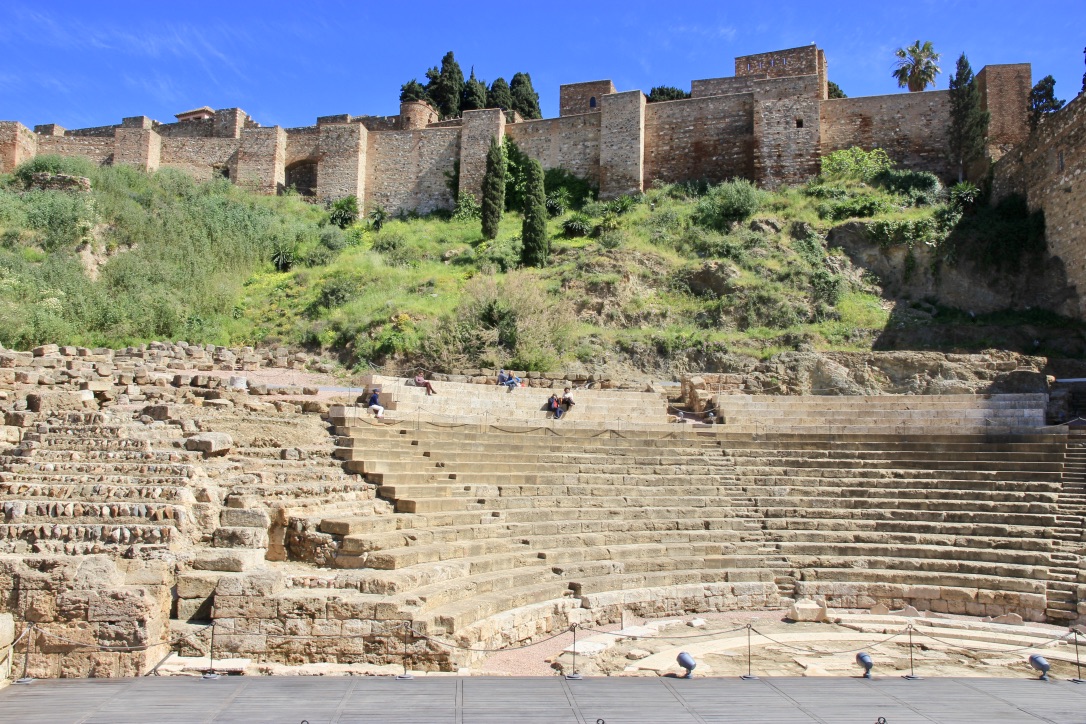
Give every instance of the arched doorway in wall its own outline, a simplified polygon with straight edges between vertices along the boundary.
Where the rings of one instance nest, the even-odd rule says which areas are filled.
[[[285,168],[285,189],[293,189],[302,196],[315,196],[317,184],[317,161],[307,159],[293,163]]]

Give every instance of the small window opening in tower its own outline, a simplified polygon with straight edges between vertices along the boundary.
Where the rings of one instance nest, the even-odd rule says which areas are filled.
[[[775,65],[775,59],[771,59],[770,62],[770,67],[774,67]]]
[[[751,70],[751,63],[748,61],[746,65],[747,72]]]
[[[795,124],[796,128],[800,129],[804,127],[804,122],[802,118],[796,118],[795,120]]]
[[[1058,170],[1060,173],[1064,172],[1065,166],[1064,159],[1064,155],[1061,150],[1058,154]]]
[[[589,104],[590,108],[596,108],[597,106],[597,102],[595,96],[591,97],[590,98]]]

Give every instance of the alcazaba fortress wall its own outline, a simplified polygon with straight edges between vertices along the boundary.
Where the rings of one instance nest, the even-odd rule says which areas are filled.
[[[489,138],[509,136],[546,168],[561,167],[596,184],[603,199],[641,191],[655,181],[722,180],[740,176],[768,186],[804,182],[816,174],[823,154],[853,146],[884,148],[902,167],[932,171],[949,180],[953,173],[947,158],[948,91],[939,91],[829,100],[825,52],[812,45],[735,58],[734,76],[692,81],[690,99],[648,104],[640,90],[617,92],[610,79],[570,84],[560,87],[560,117],[528,121],[493,109],[464,112],[462,118],[439,122],[435,111],[422,102],[403,102],[399,116],[323,116],[312,126],[296,128],[263,127],[240,109],[198,109],[179,114],[175,123],[161,123],[144,116],[127,117],[118,125],[68,130],[52,123],[29,129],[17,122],[0,122],[0,173],[38,154],[82,156],[102,164],[127,164],[148,170],[178,168],[201,180],[219,176],[269,194],[291,187],[324,200],[355,194],[367,210],[379,206],[392,213],[411,210],[424,213],[454,205],[447,181],[459,163],[459,190],[479,196]],[[1084,169],[1083,103],[1080,97],[1031,136],[1025,112],[1032,78],[1030,64],[987,65],[976,77],[991,117],[988,156],[997,162],[994,176],[997,195],[1018,191],[1028,196],[1031,206],[1047,211],[1050,249],[1067,263],[1069,281],[1086,289],[1086,241],[1082,184],[1074,182]]]

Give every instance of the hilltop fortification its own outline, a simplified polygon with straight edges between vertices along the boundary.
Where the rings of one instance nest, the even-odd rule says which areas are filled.
[[[827,98],[827,61],[822,50],[813,45],[735,58],[733,76],[693,80],[689,99],[649,104],[641,90],[618,91],[609,79],[561,85],[559,118],[528,120],[498,109],[467,111],[459,118],[441,121],[429,104],[405,101],[398,116],[324,115],[305,128],[264,127],[239,108],[201,108],[177,114],[175,123],[161,123],[145,116],[127,117],[118,125],[69,130],[53,124],[35,126],[33,131],[16,122],[0,122],[0,173],[39,154],[81,156],[101,164],[128,164],[147,170],[176,167],[204,181],[218,176],[260,192],[273,193],[289,188],[325,201],[355,194],[367,210],[378,206],[393,214],[403,211],[425,213],[455,205],[448,179],[458,177],[458,190],[479,196],[490,137],[509,137],[546,168],[561,167],[596,184],[603,199],[641,191],[654,182],[746,178],[766,186],[804,182],[817,173],[822,155],[852,146],[884,148],[901,167],[932,171],[948,180],[956,174],[947,159],[948,91],[934,91],[839,99]],[[1065,261],[1071,283],[1086,286],[1086,236],[1074,210],[1083,208],[1082,187],[1069,182],[1083,168],[1082,102],[1079,98],[1030,135],[1026,111],[1031,84],[1030,64],[987,65],[976,75],[983,103],[991,115],[987,157],[996,163],[995,195],[1018,192],[1047,213],[1050,248]]]

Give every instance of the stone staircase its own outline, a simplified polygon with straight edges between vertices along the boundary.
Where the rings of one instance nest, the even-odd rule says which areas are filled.
[[[173,549],[200,539],[200,507],[193,495],[190,482],[195,474],[192,453],[153,448],[150,439],[130,436],[131,426],[107,421],[102,413],[69,413],[47,420],[25,435],[20,445],[0,457],[0,494],[3,516],[0,520],[0,553],[60,553],[78,555],[112,551],[133,553],[151,549]]]
[[[532,423],[568,426],[588,425],[617,427],[667,423],[667,396],[663,393],[577,388],[570,393],[577,404],[559,420],[553,420],[544,405],[553,391],[562,394],[562,388],[526,387],[511,389],[495,385],[449,382],[434,382],[437,395],[427,396],[424,388],[413,386],[413,380],[373,375],[362,378],[367,390],[379,388],[381,405],[386,408],[385,416],[390,420],[458,422],[473,422],[485,424],[519,424]],[[359,407],[354,414],[368,414],[368,410]]]
[[[1075,621],[1084,613],[1079,604],[1086,596],[1086,575],[1082,569],[1082,556],[1086,549],[1084,534],[1086,527],[1086,429],[1072,428],[1069,432],[1062,479],[1058,500],[1057,524],[1051,532],[1056,549],[1053,554],[1053,564],[1050,569],[1047,594],[1049,603],[1048,614],[1053,621]]]
[[[797,594],[825,596],[835,606],[850,607],[863,603],[860,588],[876,588],[899,603],[957,613],[997,615],[1009,599],[1020,614],[1033,620],[1063,620],[1068,578],[1078,557],[1061,550],[1056,540],[1068,523],[1059,504],[1066,438],[1062,435],[821,435],[798,433],[769,433],[756,436],[726,432],[719,435],[720,443],[735,461],[739,485],[752,496],[775,555],[725,556],[719,565],[770,568],[784,578],[798,570]],[[947,601],[946,590],[957,590]]]
[[[716,397],[718,420],[731,431],[756,434],[784,431],[830,434],[877,432],[945,434],[1002,434],[1044,427],[1047,396],[1043,394],[956,395],[923,396],[913,395],[851,396],[758,396],[723,394]]]

